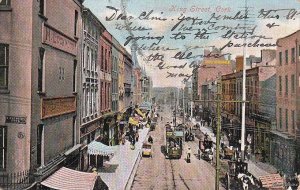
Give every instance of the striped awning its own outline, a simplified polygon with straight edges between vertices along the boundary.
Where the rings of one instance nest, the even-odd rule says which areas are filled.
[[[139,116],[140,115],[143,119],[146,118],[145,114],[138,108],[135,109]]]
[[[108,146],[100,142],[94,141],[92,141],[88,146],[88,154],[95,155],[100,155],[104,156],[111,155],[115,154],[116,150],[116,146]]]
[[[41,182],[42,185],[53,189],[66,190],[93,190],[94,188],[95,183],[97,179],[97,173],[90,173],[73,170],[65,167],[63,167]]]
[[[130,117],[128,123],[133,125],[138,126],[139,122],[136,118]]]

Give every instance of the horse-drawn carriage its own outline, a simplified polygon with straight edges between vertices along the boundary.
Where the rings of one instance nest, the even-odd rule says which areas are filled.
[[[229,189],[249,189],[248,186],[250,185],[254,187],[255,183],[254,181],[254,177],[248,172],[248,163],[244,162],[241,161],[241,160],[238,160],[234,161],[228,161],[228,165],[229,167],[225,177],[226,183],[226,188]]]
[[[235,153],[235,151],[232,147],[228,147],[222,143],[221,146],[221,150],[220,157],[223,158],[231,160]]]
[[[202,158],[204,160],[209,161],[207,162],[212,162],[213,158],[213,142],[211,138],[206,134],[203,141],[201,139],[199,142],[199,159]]]

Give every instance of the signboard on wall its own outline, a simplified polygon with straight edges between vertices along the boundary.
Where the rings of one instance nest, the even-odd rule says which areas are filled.
[[[69,53],[73,55],[76,55],[76,40],[75,40],[71,38],[59,31],[48,25],[44,24],[43,27],[43,43],[63,51]]]
[[[48,118],[65,114],[75,112],[76,110],[76,98],[74,97],[59,97],[57,98],[52,98],[42,99],[41,118],[44,119]]]
[[[5,123],[22,124],[26,124],[26,117],[12,116],[6,116],[5,119]]]

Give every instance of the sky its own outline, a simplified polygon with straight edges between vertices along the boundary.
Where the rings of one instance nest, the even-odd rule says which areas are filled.
[[[167,47],[175,50],[164,51],[160,50],[156,51],[142,50],[137,53],[138,57],[139,63],[153,79],[154,86],[182,86],[183,75],[192,75],[192,69],[188,67],[191,62],[201,60],[201,56],[195,58],[178,60],[174,58],[175,54],[179,52],[183,52],[190,48],[190,52],[194,55],[202,55],[204,48],[209,50],[212,45],[219,49],[231,42],[234,44],[253,43],[259,39],[259,43],[270,44],[276,44],[276,40],[292,33],[300,29],[300,0],[254,0],[250,1],[242,0],[212,0],[208,1],[204,0],[85,0],[84,6],[88,8],[94,13],[107,29],[122,45],[126,44],[125,48],[130,52],[132,44],[149,46],[154,43],[154,45],[162,47]],[[246,30],[248,37],[246,41],[244,38],[235,39],[233,35],[225,39],[224,34],[234,32],[239,34],[238,37],[244,32],[245,20],[238,17],[245,15],[245,8],[247,4],[247,13]],[[238,55],[243,55],[244,48],[240,47],[230,47],[226,46],[221,53],[227,54],[231,54],[231,59]],[[251,55],[260,56],[261,49],[266,49],[266,47],[246,47],[246,55]],[[141,31],[136,30],[116,29],[117,26],[127,26],[132,21],[131,27],[142,27],[148,29]],[[152,19],[147,19],[138,16],[150,13],[150,18],[156,17]],[[185,66],[182,68],[165,68],[168,66]],[[108,20],[115,12],[114,8],[118,10],[114,18]],[[179,32],[188,34],[181,35],[177,35],[178,39],[173,39]],[[202,35],[202,39],[197,33],[203,34],[205,31],[210,34]],[[116,19],[121,13],[124,13],[122,18]],[[158,55],[155,60],[150,55]],[[268,48],[271,49],[276,49],[276,45]],[[159,64],[164,66],[165,69],[159,68]],[[227,19],[230,17],[236,16],[235,19]],[[127,21],[125,21],[124,14],[126,14]],[[171,30],[178,23],[177,27]],[[214,27],[219,25],[219,29]],[[169,77],[171,72],[173,77]],[[182,76],[178,77],[181,72]],[[264,14],[260,14],[262,10]]]

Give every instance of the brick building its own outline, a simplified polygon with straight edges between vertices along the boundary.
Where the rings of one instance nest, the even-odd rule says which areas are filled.
[[[0,128],[2,141],[0,166],[2,174],[22,172],[32,169],[36,170],[36,180],[39,182],[70,160],[72,164],[67,167],[78,168],[78,156],[79,130],[78,119],[76,112],[78,98],[77,94],[79,85],[77,81],[79,74],[78,66],[81,59],[81,15],[82,1],[76,0],[60,1],[56,0],[50,1],[26,1],[22,3],[15,0],[1,1],[0,10],[0,63]],[[70,19],[61,19],[66,17]]]
[[[271,161],[277,168],[285,173],[290,174],[296,172],[297,167],[299,171],[299,144],[297,145],[295,141],[299,139],[300,129],[299,130],[300,122],[300,114],[299,110],[300,106],[299,95],[299,75],[300,67],[298,66],[299,62],[300,44],[299,45],[300,35],[300,30],[277,40],[278,45],[276,49],[277,70],[276,91],[276,115],[277,123],[276,127],[272,133],[271,151],[273,156]]]
[[[275,101],[276,97],[275,84],[276,73],[275,62],[276,64],[274,50],[261,50],[261,59],[258,60],[257,57],[251,56],[245,60],[250,59],[249,63],[249,67],[256,66],[246,70],[246,100],[250,102],[246,102],[246,124],[246,132],[247,144],[251,145],[252,152],[262,159],[269,160],[270,152],[270,131],[275,119]],[[242,79],[243,57],[238,56],[236,60],[237,72],[225,75],[222,76],[222,89],[223,99],[227,101],[236,100],[242,100]],[[222,117],[224,128],[233,138],[231,139],[240,139],[241,135],[241,121],[242,115],[241,111],[242,105],[236,102],[237,103],[225,103]]]

